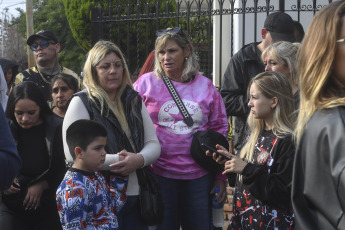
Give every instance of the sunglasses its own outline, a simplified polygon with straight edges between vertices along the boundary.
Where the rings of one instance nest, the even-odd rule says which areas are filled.
[[[172,35],[178,34],[180,35],[184,35],[184,34],[183,30],[179,27],[173,27],[175,28],[166,29],[162,29],[157,31],[156,34],[158,36],[160,36],[166,33],[168,33]]]
[[[37,51],[39,45],[42,49],[43,49],[49,46],[49,44],[55,44],[57,43],[46,41],[42,41],[39,43],[33,43],[30,47],[31,50],[33,51]]]

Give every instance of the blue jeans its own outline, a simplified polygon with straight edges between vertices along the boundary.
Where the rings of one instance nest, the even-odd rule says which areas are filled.
[[[192,180],[179,180],[162,177],[157,175],[157,178],[160,185],[163,198],[164,208],[164,219],[163,224],[159,226],[158,230],[179,230],[181,225],[183,230],[191,230],[195,229],[200,230],[211,230],[211,216],[210,195],[209,193],[213,185],[213,176],[208,175]]]
[[[117,217],[118,217],[119,229],[122,230],[148,230],[148,226],[143,222],[141,220],[139,202],[138,196],[128,196],[126,202],[126,203],[120,212]]]

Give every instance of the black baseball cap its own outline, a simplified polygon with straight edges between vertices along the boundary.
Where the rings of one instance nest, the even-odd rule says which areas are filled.
[[[276,12],[269,14],[266,19],[263,27],[269,31],[274,42],[281,41],[295,42],[296,41],[294,33],[294,24],[293,20],[290,15],[287,14],[282,12]]]
[[[58,40],[53,32],[46,30],[41,30],[36,33],[30,36],[27,40],[27,43],[30,47],[33,44],[36,38],[42,38],[47,40],[51,40],[55,42],[56,43],[58,43]]]

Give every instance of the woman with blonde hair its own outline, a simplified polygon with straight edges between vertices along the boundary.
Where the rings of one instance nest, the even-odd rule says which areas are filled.
[[[141,95],[155,126],[156,132],[162,147],[161,157],[152,165],[153,170],[157,177],[161,187],[164,206],[164,222],[159,226],[159,230],[169,230],[190,229],[207,230],[211,229],[211,194],[216,186],[220,188],[217,198],[217,202],[224,203],[226,196],[225,185],[226,177],[219,172],[215,175],[199,165],[191,155],[191,147],[194,133],[198,131],[213,130],[225,136],[227,132],[227,119],[224,104],[220,95],[211,80],[199,74],[199,63],[192,44],[187,34],[180,27],[176,27],[158,31],[155,46],[155,66],[154,71],[143,75],[135,82],[134,87]],[[176,102],[170,92],[173,87],[181,99],[180,103]],[[178,108],[178,105],[184,105],[185,110]],[[189,115],[186,120],[185,114]]]
[[[299,48],[301,44],[299,43],[292,43],[284,41],[280,41],[272,44],[264,50],[261,56],[263,61],[265,65],[265,71],[276,71],[281,73],[285,75],[288,79],[292,88],[292,92],[294,97],[295,103],[295,108],[297,109],[299,105],[299,93],[297,71],[297,55]]]
[[[303,229],[344,229],[345,223],[345,169],[345,69],[345,1],[334,1],[315,15],[306,33],[300,52],[299,61],[300,110],[294,135],[297,145],[296,158],[294,164],[292,203],[296,217],[296,228]]]
[[[258,75],[250,82],[248,96],[250,99],[248,105],[251,110],[248,119],[248,123],[251,133],[242,149],[238,155],[231,154],[223,147],[219,145],[216,146],[219,152],[231,156],[230,160],[225,162],[225,168],[224,175],[226,173],[230,182],[234,173],[238,174],[233,202],[234,206],[233,212],[234,214],[227,229],[293,229],[294,225],[294,218],[291,203],[291,191],[292,169],[295,150],[292,135],[294,126],[292,114],[294,110],[292,95],[292,90],[288,79],[282,74],[278,72],[265,72]],[[223,159],[214,153],[214,159],[220,163],[224,163]],[[206,155],[212,155],[208,151]]]
[[[84,90],[76,94],[72,99],[66,113],[63,124],[63,129],[64,147],[67,161],[71,162],[73,161],[66,142],[66,131],[70,124],[79,119],[88,119],[96,121],[104,126],[107,130],[107,153],[102,173],[109,182],[110,190],[115,189],[119,189],[124,192],[127,198],[125,205],[117,215],[120,229],[148,229],[148,226],[141,220],[138,196],[139,192],[139,187],[136,170],[145,166],[152,164],[160,155],[160,146],[151,120],[146,108],[137,92],[133,90],[125,60],[121,51],[115,44],[109,41],[98,41],[89,52],[84,67]],[[118,205],[122,205],[126,197],[112,197],[115,201],[119,201]],[[126,191],[125,182],[117,175],[128,176],[128,186]]]

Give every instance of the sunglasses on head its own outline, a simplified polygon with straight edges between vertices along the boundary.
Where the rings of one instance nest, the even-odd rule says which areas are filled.
[[[184,35],[184,34],[183,30],[179,27],[173,27],[175,28],[164,29],[158,30],[156,33],[157,36],[160,36],[166,33],[168,33],[172,35],[178,34],[180,35]]]
[[[30,47],[31,50],[33,51],[37,51],[38,46],[39,46],[43,49],[49,46],[49,44],[56,44],[56,43],[43,40],[44,41],[42,41],[39,43],[33,43]]]

